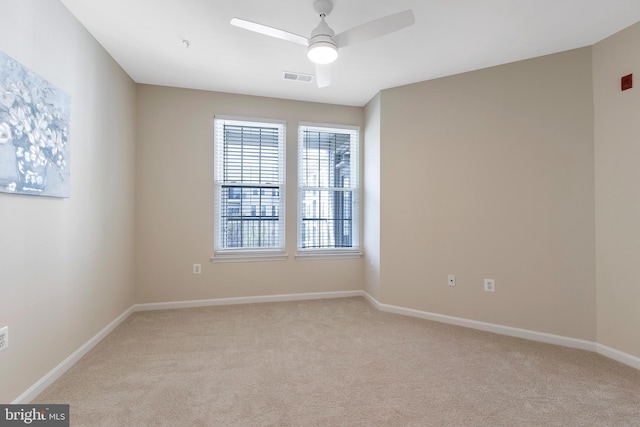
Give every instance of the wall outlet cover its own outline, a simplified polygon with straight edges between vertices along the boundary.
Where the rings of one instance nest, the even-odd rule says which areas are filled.
[[[493,279],[484,279],[484,291],[487,292],[495,292],[495,280]]]
[[[9,342],[8,341],[8,325],[4,327],[0,328],[0,351],[5,350],[8,346]]]
[[[193,264],[193,274],[196,275],[201,274],[201,264]]]

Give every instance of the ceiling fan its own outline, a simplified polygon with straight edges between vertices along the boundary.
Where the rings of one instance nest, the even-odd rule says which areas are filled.
[[[416,22],[412,10],[407,10],[372,21],[353,28],[336,35],[324,20],[330,14],[333,8],[332,0],[315,0],[313,4],[314,9],[320,18],[320,23],[311,33],[309,38],[283,30],[238,18],[233,18],[230,23],[235,26],[265,35],[292,42],[308,47],[307,57],[316,64],[316,79],[318,87],[325,87],[330,84],[331,76],[330,64],[338,58],[338,49],[356,43],[367,41],[394,32],[412,25]]]

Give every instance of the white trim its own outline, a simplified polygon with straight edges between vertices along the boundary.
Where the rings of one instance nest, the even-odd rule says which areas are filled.
[[[296,245],[297,251],[296,259],[303,259],[305,249],[302,241],[303,235],[304,199],[303,195],[308,191],[327,191],[334,192],[339,191],[351,193],[351,210],[352,220],[351,234],[352,248],[359,251],[360,241],[362,200],[361,169],[361,163],[362,143],[360,126],[327,124],[306,122],[298,122],[298,167],[297,180],[298,188],[297,205],[298,209]],[[350,183],[348,187],[327,187],[315,186],[305,186],[304,164],[306,163],[305,152],[305,131],[335,133],[348,134],[351,154],[349,172]],[[334,250],[339,248],[330,248]]]
[[[264,118],[258,117],[250,117],[240,116],[226,115],[214,114],[214,120],[220,120],[240,123],[245,122],[254,122],[264,124],[271,124],[284,125],[286,128],[287,121],[284,119]]]
[[[211,257],[210,258],[210,262],[214,263],[235,262],[247,262],[270,261],[284,261],[288,260],[288,253],[274,252],[265,251],[263,252],[246,252],[224,253],[218,253]]]
[[[414,317],[480,330],[513,337],[552,344],[595,352],[598,346],[594,342],[540,332],[472,320],[406,308],[381,303],[365,292],[365,297],[373,306],[382,311]]]
[[[324,131],[329,130],[344,130],[355,131],[360,133],[361,127],[357,125],[350,125],[330,123],[322,123],[312,122],[298,121],[298,128],[303,127],[311,128],[314,130],[320,130]]]
[[[222,256],[221,259],[225,257],[227,251],[234,251],[223,246],[223,229],[221,209],[223,205],[222,200],[222,186],[229,184],[244,184],[240,182],[226,182],[223,175],[225,157],[222,152],[226,142],[223,130],[226,124],[241,126],[254,125],[268,128],[277,129],[278,157],[278,180],[276,184],[271,183],[266,186],[278,190],[278,205],[279,215],[277,220],[278,228],[278,244],[276,249],[284,254],[285,248],[286,220],[286,156],[287,126],[286,120],[237,117],[219,115],[215,115],[213,125],[213,144],[214,154],[213,168],[214,224],[214,237],[213,241],[214,257]],[[230,262],[255,261],[265,261],[269,259],[247,259],[233,260]],[[261,183],[254,183],[256,188],[262,187]],[[275,249],[270,248],[266,251]]]
[[[12,402],[12,404],[27,404],[31,401],[62,375],[134,312],[170,309],[257,303],[312,300],[354,297],[362,296],[375,308],[382,311],[450,324],[541,342],[591,351],[636,369],[640,370],[640,358],[597,343],[555,335],[465,319],[390,305],[381,303],[364,290],[308,293],[227,298],[156,303],[135,304],[124,312]]]
[[[326,292],[310,293],[288,294],[258,296],[244,297],[237,297],[210,299],[170,302],[135,304],[135,311],[145,311],[188,308],[229,305],[234,305],[275,302],[298,301],[354,297],[363,296],[362,291],[357,290],[355,291],[346,291]]]
[[[342,251],[334,250],[327,251],[317,250],[311,250],[309,251],[299,251],[295,256],[295,260],[302,260],[345,259],[355,259],[360,258],[364,255],[358,250],[346,250]]]
[[[45,375],[22,394],[13,401],[12,404],[28,404],[34,399],[50,385],[60,377],[118,326],[135,311],[133,306],[132,306],[124,312],[95,335],[54,368]]]
[[[379,310],[381,310],[380,302],[378,301],[367,292],[363,290],[362,293],[363,297],[375,308]]]
[[[517,328],[449,316],[400,307],[381,303],[365,291],[362,291],[365,298],[373,307],[381,311],[389,312],[414,317],[491,332],[503,335],[515,337],[567,347],[591,351],[636,369],[640,370],[640,358],[606,346],[595,342]]]
[[[363,296],[363,291],[357,290],[355,291],[346,291],[326,292],[250,297],[225,298],[217,299],[171,302],[161,303],[134,304],[54,368],[13,401],[12,404],[28,404],[61,376],[134,312],[155,310],[213,306],[270,302],[296,301],[326,299],[354,297]]]
[[[620,351],[597,343],[597,353],[603,356],[634,368],[640,370],[640,358],[634,356]]]

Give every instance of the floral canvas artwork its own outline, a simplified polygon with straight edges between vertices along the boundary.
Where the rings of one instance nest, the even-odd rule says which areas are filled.
[[[70,146],[69,133],[70,111],[70,97],[65,93],[6,54],[0,51],[0,192],[58,197],[69,197],[70,179]]]

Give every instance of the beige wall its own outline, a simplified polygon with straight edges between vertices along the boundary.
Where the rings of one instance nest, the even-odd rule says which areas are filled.
[[[640,357],[640,271],[637,266],[640,255],[640,199],[638,191],[640,180],[640,80],[640,25],[639,23],[593,46],[593,67],[595,118],[595,166],[596,226],[597,338],[600,344]],[[620,88],[620,77],[634,73],[635,88],[622,92]]]
[[[363,126],[363,109],[359,108],[144,85],[137,87],[137,140],[136,267],[136,298],[138,303],[349,290],[362,289],[362,259],[295,261],[297,204],[297,122],[302,121]],[[226,263],[210,263],[209,258],[213,253],[213,118],[215,114],[260,118],[282,119],[287,121],[286,249],[289,255],[289,261]],[[202,275],[192,275],[193,263],[202,263]]]
[[[0,49],[72,95],[72,197],[65,200],[0,194],[0,223],[5,224],[0,241],[0,326],[10,326],[10,348],[0,353],[0,402],[12,401],[134,303],[365,289],[383,303],[594,341],[640,357],[636,326],[640,323],[638,274],[633,267],[639,251],[637,185],[638,89],[620,93],[619,77],[639,69],[640,23],[596,45],[587,48],[383,91],[361,108],[141,85],[136,86],[60,3],[42,0],[1,1]],[[209,264],[213,244],[213,116],[218,114],[287,120],[287,262]],[[297,121],[362,125],[363,167],[363,259],[295,261]],[[496,278],[496,294],[482,292],[482,278]],[[446,287],[447,274],[457,274],[457,287]],[[202,263],[203,275],[191,275],[191,264]]]
[[[0,353],[0,402],[11,402],[132,305],[134,269],[133,244],[134,216],[134,84],[60,2],[43,0],[0,0],[0,51],[8,54],[69,94],[71,98],[71,199],[64,199],[0,194],[0,326],[9,326],[9,348]]]
[[[381,109],[379,93],[365,106],[365,120],[366,126],[363,161],[364,177],[364,239],[364,289],[372,296],[377,299],[379,298],[381,250],[380,245],[380,173],[380,119]]]
[[[595,340],[593,113],[590,47],[577,50],[383,91],[381,95],[381,205],[380,222],[382,251],[380,297],[383,303],[587,340]],[[483,278],[496,279],[496,293],[483,292]],[[447,274],[457,275],[457,287],[447,287]]]

